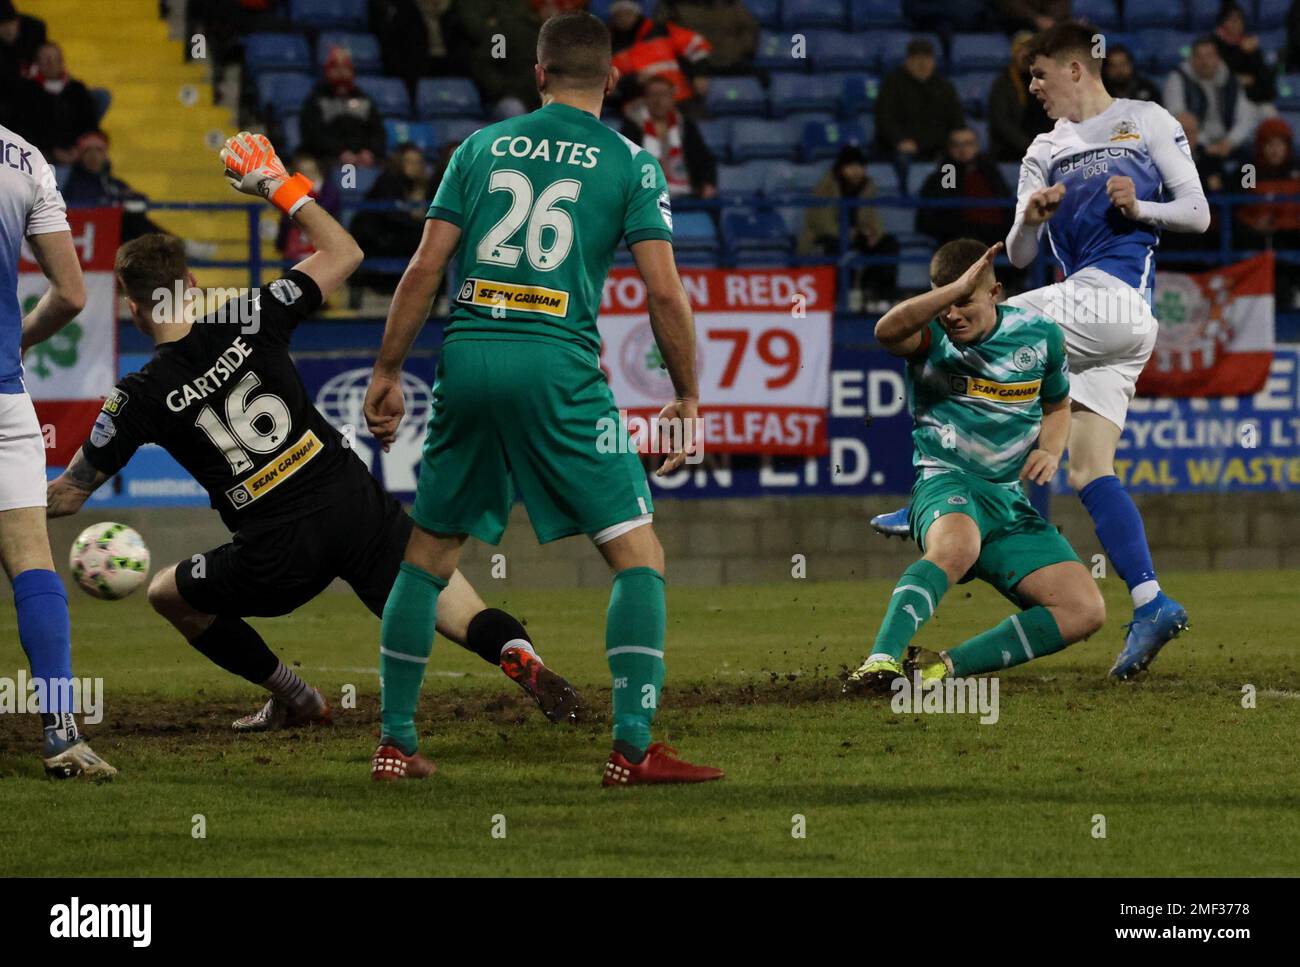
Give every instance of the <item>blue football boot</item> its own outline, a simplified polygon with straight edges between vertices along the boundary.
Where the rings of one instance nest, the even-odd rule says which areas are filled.
[[[877,515],[871,518],[870,525],[877,532],[887,537],[897,537],[905,539],[910,538],[909,512],[910,508],[905,507],[893,512]]]
[[[1120,680],[1126,680],[1138,673],[1146,670],[1164,646],[1188,627],[1188,617],[1185,608],[1161,591],[1153,600],[1135,610],[1132,622],[1126,625],[1127,633],[1125,646],[1109,673],[1110,677]]]

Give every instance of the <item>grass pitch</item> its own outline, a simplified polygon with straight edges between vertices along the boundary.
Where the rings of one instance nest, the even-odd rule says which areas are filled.
[[[114,784],[55,783],[42,778],[34,717],[0,714],[0,875],[943,875],[1300,875],[1300,686],[1293,573],[1168,575],[1165,585],[1190,608],[1193,630],[1168,647],[1145,680],[1117,685],[1105,681],[1129,610],[1122,583],[1103,581],[1111,618],[1099,637],[1001,675],[999,722],[982,726],[976,715],[893,714],[887,701],[841,700],[838,675],[864,657],[892,586],[882,581],[669,590],[668,679],[656,732],[690,759],[725,767],[726,780],[701,786],[603,790],[597,783],[608,745],[608,675],[602,652],[604,592],[484,592],[487,600],[523,616],[545,659],[581,687],[598,716],[578,727],[551,726],[502,674],[443,639],[435,646],[419,724],[441,772],[429,782],[378,785],[367,774],[378,726],[377,623],[350,595],[328,593],[292,617],[254,622],[279,654],[338,703],[345,685],[356,686],[357,708],[339,711],[333,729],[236,737],[228,723],[261,703],[261,692],[209,665],[149,610],[142,596],[112,604],[74,595],[75,674],[105,679],[105,721],[89,730],[95,748],[123,771]],[[986,586],[965,584],[951,592],[917,643],[943,648],[1001,620],[1010,607]],[[1,674],[12,677],[24,666],[11,608],[0,609]],[[1256,708],[1242,708],[1246,684],[1256,687]]]

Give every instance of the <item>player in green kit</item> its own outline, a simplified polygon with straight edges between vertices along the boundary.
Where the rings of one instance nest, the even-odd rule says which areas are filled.
[[[997,303],[1002,290],[991,265],[1001,243],[989,248],[974,240],[960,239],[941,246],[930,263],[932,290],[900,303],[879,320],[874,333],[887,350],[907,359],[906,378],[913,419],[915,481],[910,516],[912,534],[925,555],[905,571],[893,592],[871,654],[846,682],[845,692],[891,692],[895,680],[905,674],[904,652],[952,584],[979,577],[1024,609],[993,628],[937,655],[916,649],[906,671],[927,680],[975,675],[1022,663],[1052,653],[1091,635],[1105,623],[1104,603],[1094,581],[1066,540],[1035,511],[1022,490],[1021,481],[1050,482],[1066,447],[1070,425],[1068,366],[1061,329],[1049,318]]]
[[[608,446],[608,425],[620,425],[611,392],[599,365],[600,340],[596,320],[605,280],[618,244],[626,239],[646,286],[651,325],[676,395],[659,417],[679,429],[676,448],[658,472],[669,472],[684,463],[698,407],[693,317],[673,259],[669,198],[664,175],[654,158],[598,121],[603,100],[617,82],[605,23],[585,12],[547,19],[538,36],[536,77],[543,108],[477,131],[456,150],[429,210],[422,241],[395,293],[364,409],[371,431],[387,447],[403,415],[399,370],[426,317],[444,271],[454,256],[458,272],[440,361],[413,516],[417,525],[384,612],[381,636],[382,739],[371,763],[374,779],[423,778],[435,767],[418,753],[414,715],[434,633],[437,597],[455,570],[466,536],[498,544],[516,492],[522,497],[539,542],[588,534],[614,572],[606,626],[606,653],[613,680],[613,749],[604,771],[605,786],[721,779],[721,770],[686,763],[650,736],[664,677],[664,554],[651,524],[653,508],[646,475],[634,448]]]

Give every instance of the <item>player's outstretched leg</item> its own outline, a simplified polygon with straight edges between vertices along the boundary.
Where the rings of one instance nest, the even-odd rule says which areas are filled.
[[[1162,648],[1188,626],[1187,610],[1163,592],[1157,579],[1140,512],[1114,473],[1113,461],[1121,430],[1114,423],[1076,403],[1071,423],[1069,479],[1093,520],[1096,533],[1109,560],[1130,591],[1134,607],[1133,619],[1127,626],[1126,644],[1111,670],[1110,676],[1124,680],[1146,669]]]
[[[902,660],[911,640],[934,612],[950,585],[962,577],[980,555],[980,531],[974,520],[964,513],[952,512],[942,516],[930,526],[925,536],[926,555],[910,566],[898,581],[892,594],[870,655],[846,679],[843,688],[844,694],[890,694],[894,680],[904,674]]]
[[[45,524],[45,507],[26,507],[0,512],[0,556],[12,583],[20,643],[27,654],[32,681],[43,683],[44,701],[40,714],[43,730],[42,755],[46,774],[53,778],[86,778],[100,781],[115,777],[117,770],[93,752],[78,730],[71,705],[71,630],[66,590],[53,567]]]
[[[908,674],[916,672],[926,681],[938,678],[974,676],[1021,664],[1056,652],[1095,633],[1105,622],[1104,601],[1089,573],[1079,561],[1062,561],[1031,572],[1014,589],[1023,602],[1032,606],[956,647],[936,655],[922,651],[910,657]]]
[[[690,764],[677,758],[676,750],[662,743],[652,743],[651,727],[659,705],[664,677],[664,645],[666,622],[663,551],[649,522],[597,546],[615,573],[607,614],[606,653],[613,682],[613,749],[606,764],[602,780],[604,787],[643,784],[699,782],[720,779],[724,775],[721,769]]]
[[[231,614],[212,615],[198,611],[188,603],[178,587],[177,569],[186,565],[176,564],[160,569],[149,584],[148,599],[152,607],[175,627],[197,651],[221,668],[267,690],[271,695],[261,709],[232,722],[233,729],[242,732],[260,732],[314,725],[329,725],[333,713],[321,693],[304,681],[275,655],[258,632],[241,617]],[[218,555],[214,550],[204,557],[216,559]]]

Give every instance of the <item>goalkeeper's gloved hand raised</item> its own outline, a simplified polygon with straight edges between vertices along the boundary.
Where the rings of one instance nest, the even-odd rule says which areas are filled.
[[[225,176],[232,186],[242,193],[264,197],[286,214],[292,216],[311,199],[309,193],[313,187],[310,179],[300,173],[290,176],[267,138],[263,135],[243,131],[227,140],[219,155],[225,167]]]

